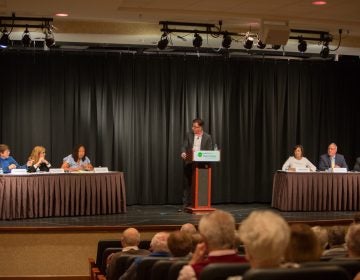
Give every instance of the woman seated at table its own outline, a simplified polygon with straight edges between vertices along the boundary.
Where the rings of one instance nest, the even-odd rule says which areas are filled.
[[[305,157],[303,156],[304,152],[302,145],[296,145],[293,150],[294,156],[290,156],[287,161],[286,161],[282,167],[283,172],[284,171],[295,171],[297,167],[298,168],[308,168],[312,171],[316,171],[316,167]]]
[[[45,158],[46,152],[45,148],[41,146],[35,146],[32,151],[30,157],[29,155],[28,168],[28,172],[32,172],[43,171],[48,172],[51,165]]]
[[[10,151],[9,147],[5,144],[0,144],[0,168],[2,168],[3,173],[11,173],[11,170],[14,169],[26,169],[27,166],[26,165],[20,166],[14,158],[10,156]]]
[[[91,165],[90,160],[86,155],[86,151],[85,146],[80,144],[76,146],[73,150],[72,154],[69,155],[63,159],[63,163],[61,167],[65,170],[70,171],[79,171],[83,170],[84,171],[89,171],[93,170],[93,166]]]

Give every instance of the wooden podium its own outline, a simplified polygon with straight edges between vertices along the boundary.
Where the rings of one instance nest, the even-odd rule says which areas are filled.
[[[217,150],[215,151],[210,150],[210,151],[201,150],[193,153],[192,162],[192,203],[191,207],[184,208],[186,212],[198,214],[207,213],[215,210],[216,209],[211,207],[211,189],[212,169],[210,163],[213,162],[220,162],[220,151]]]

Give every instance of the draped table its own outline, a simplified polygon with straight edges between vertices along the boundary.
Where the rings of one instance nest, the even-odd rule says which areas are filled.
[[[342,173],[320,172],[311,172],[307,173],[289,172],[279,171],[275,173],[273,181],[272,207],[277,208],[283,211],[360,211],[360,173],[354,172]]]
[[[93,215],[122,213],[126,211],[126,204],[124,176],[122,172],[109,172],[105,173],[64,173],[60,174],[40,173],[33,173],[21,175],[0,175],[0,219],[12,219],[63,216],[70,216]]]

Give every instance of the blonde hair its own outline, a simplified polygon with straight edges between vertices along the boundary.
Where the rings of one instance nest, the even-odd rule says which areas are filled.
[[[271,211],[253,211],[242,223],[239,229],[239,237],[244,244],[247,255],[253,259],[261,266],[265,266],[270,265],[274,266],[279,265],[283,258],[290,239],[290,229],[286,221],[279,215]]]
[[[40,153],[44,152],[47,150],[42,146],[35,146],[32,151],[29,157],[29,160],[33,160],[35,163],[38,162],[38,161],[40,157]]]

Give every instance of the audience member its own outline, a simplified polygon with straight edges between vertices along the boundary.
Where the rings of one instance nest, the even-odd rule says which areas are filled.
[[[318,239],[320,243],[320,245],[322,249],[323,250],[327,249],[328,243],[328,233],[326,229],[320,226],[315,226],[311,228],[315,234]]]
[[[180,231],[184,231],[190,234],[192,234],[197,233],[197,229],[196,228],[193,224],[189,223],[186,223],[182,225]]]
[[[72,154],[69,155],[63,159],[63,163],[61,167],[65,170],[70,171],[81,171],[81,170],[85,171],[89,171],[93,170],[93,166],[91,165],[90,160],[86,155],[86,150],[84,145],[81,144],[74,147]]]
[[[316,167],[305,157],[304,156],[304,150],[302,145],[296,145],[293,149],[293,155],[295,156],[290,156],[284,164],[283,163],[282,170],[285,171],[295,171],[297,167],[298,168],[307,168],[311,170],[312,171],[316,171]]]
[[[353,224],[349,226],[345,239],[348,251],[348,256],[351,258],[360,258],[360,224]]]
[[[290,226],[290,241],[285,253],[285,262],[289,262],[298,263],[310,261],[319,261],[323,250],[322,249],[319,241],[315,234],[312,230],[310,226],[306,224],[294,224]]]
[[[46,152],[45,148],[41,146],[35,146],[32,151],[30,157],[29,155],[28,164],[28,172],[31,172],[44,171],[48,172],[51,165],[45,158]]]
[[[133,228],[128,228],[122,232],[121,243],[122,249],[120,252],[109,255],[107,259],[107,265],[108,263],[107,272],[107,279],[113,280],[117,280],[122,275],[118,275],[116,268],[116,262],[119,257],[125,255],[149,255],[150,251],[143,249],[139,249],[138,244],[139,246],[140,240],[140,234],[137,229]]]
[[[198,244],[204,242],[204,239],[202,235],[198,232],[195,233],[191,235],[192,239],[192,246],[191,253],[194,253]]]
[[[220,210],[215,211],[202,217],[199,223],[199,233],[203,236],[204,242],[198,244],[196,249],[188,265],[184,266],[180,272],[178,279],[180,280],[189,279],[197,279],[205,266],[211,263],[228,262],[245,262],[244,258],[238,255],[234,248],[235,232],[235,219],[230,213]]]
[[[346,257],[347,255],[347,249],[345,245],[345,228],[342,226],[332,226],[332,227],[328,229],[328,237],[329,249],[323,252],[323,256],[330,257],[328,258],[342,257]]]
[[[356,171],[360,172],[360,158],[359,156],[356,160],[353,170]]]
[[[169,257],[171,256],[169,250],[167,243],[167,242],[169,235],[167,232],[160,232],[155,234],[155,235],[152,239],[150,245],[150,249],[151,253],[147,256],[152,257]],[[136,279],[137,277],[137,268],[140,263],[141,263],[142,259],[147,257],[138,257],[129,268],[119,279],[119,280],[123,280]]]
[[[12,169],[17,169],[17,168],[21,169],[25,169],[26,167],[26,165],[22,166],[19,165],[14,158],[10,156],[10,151],[9,147],[5,144],[0,144],[0,168],[2,168],[3,173],[10,173]]]
[[[285,251],[289,243],[290,237],[290,230],[286,221],[279,215],[271,211],[265,210],[267,211],[254,211],[244,220],[239,229],[239,234],[240,238],[244,244],[246,257],[249,261],[251,268],[270,268],[279,267],[284,258]]]
[[[345,159],[343,155],[337,153],[337,146],[335,143],[331,143],[328,147],[328,151],[327,154],[324,154],[320,156],[319,165],[319,170],[323,171],[327,170],[331,168],[348,168]]]
[[[171,233],[170,234],[168,240],[168,247],[170,252],[173,257],[179,258],[184,257],[188,257],[188,256],[192,249],[192,241],[191,234],[188,233],[184,231],[176,231]]]

